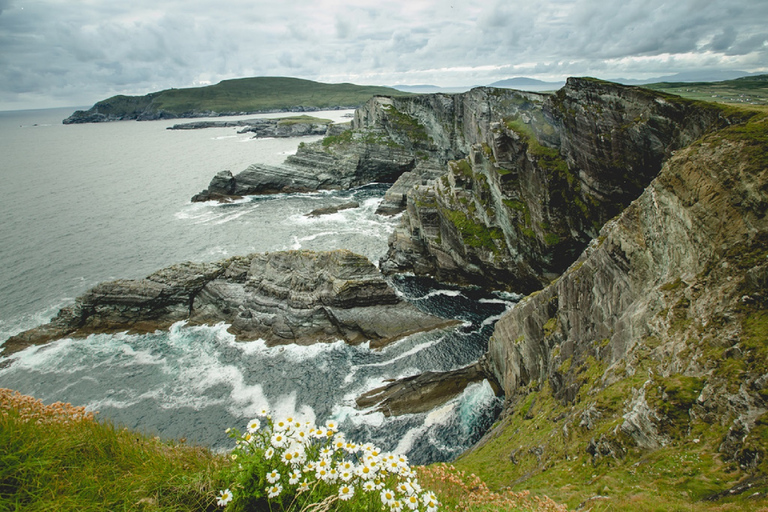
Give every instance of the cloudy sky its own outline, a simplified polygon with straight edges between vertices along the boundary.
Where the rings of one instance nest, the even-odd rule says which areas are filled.
[[[0,0],[0,110],[65,106],[87,106],[115,94],[140,94],[172,87],[188,87],[236,77],[257,76],[291,76],[327,82],[351,82],[361,84],[433,84],[443,86],[481,85],[520,75],[549,80],[588,75],[603,78],[646,78],[694,70],[733,70],[768,73],[768,0],[315,0],[267,1],[255,0]]]

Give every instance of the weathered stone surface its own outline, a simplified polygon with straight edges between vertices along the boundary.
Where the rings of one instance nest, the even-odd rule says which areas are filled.
[[[374,411],[381,412],[386,416],[395,416],[429,411],[460,394],[471,383],[489,379],[495,384],[495,379],[482,362],[478,362],[463,368],[446,372],[426,372],[394,381],[365,393],[356,399],[357,408],[370,408],[375,407]]]
[[[354,344],[369,341],[374,349],[412,333],[453,325],[457,322],[426,314],[399,298],[370,261],[347,250],[328,252],[292,251],[250,255],[207,264],[186,263],[166,268],[140,280],[120,280],[100,284],[78,299],[74,305],[62,309],[50,323],[12,337],[4,345],[6,355],[32,344],[38,344],[66,336],[84,336],[98,332],[150,332],[184,319],[194,324],[226,322],[231,324],[230,331],[241,340],[264,339],[270,344],[331,342],[341,339]]]
[[[283,164],[276,166],[254,164],[232,177],[233,183],[226,194],[217,183],[219,172],[207,189],[193,197],[192,201],[220,200],[228,195],[237,196],[282,193],[290,193],[346,189],[375,182],[392,183],[402,174],[415,166],[415,158],[411,152],[403,148],[386,144],[334,135],[324,140],[338,139],[337,143],[318,142],[300,145],[296,154],[289,156]],[[349,124],[333,130],[342,134],[349,131]]]
[[[315,209],[305,216],[311,217],[315,217],[337,213],[344,210],[349,209],[354,209],[360,207],[359,203],[355,201],[351,201],[343,204]]]
[[[670,155],[708,131],[729,123],[718,107],[707,107],[635,88],[588,79],[569,79],[568,84],[554,95],[482,88],[448,98],[437,95],[390,99],[389,109],[414,119],[441,150],[430,153],[432,160],[442,163],[443,174],[411,187],[405,195],[405,216],[390,241],[390,249],[380,266],[385,273],[408,272],[433,275],[442,280],[529,292],[542,287],[566,269],[607,220],[615,216],[644,190]],[[356,125],[380,122],[375,99],[357,112]]]
[[[632,447],[653,451],[687,435],[694,422],[705,425],[702,438],[731,425],[719,449],[721,457],[748,470],[761,442],[749,434],[760,427],[768,408],[764,391],[766,368],[764,325],[768,303],[763,279],[768,263],[768,170],[765,166],[765,120],[711,134],[672,155],[642,195],[614,220],[610,221],[574,264],[556,282],[522,300],[497,322],[487,356],[510,404],[521,403],[532,389],[548,389],[559,402],[577,410],[582,407],[581,426],[588,429],[618,420],[618,426],[594,444],[595,455],[609,445],[615,455]],[[623,404],[619,401],[620,417],[596,410],[586,401],[619,382],[633,383]],[[586,390],[584,372],[602,371]],[[732,367],[741,367],[735,382]]]
[[[272,119],[258,118],[256,119],[221,121],[199,121],[176,124],[166,128],[170,130],[186,130],[212,128],[243,127],[238,133],[253,133],[255,138],[264,138],[268,137],[283,138],[317,135],[326,135],[333,123],[329,121],[323,122],[314,122],[310,120],[303,122],[298,120],[290,121],[279,119]],[[340,129],[334,129],[332,133],[338,133]]]

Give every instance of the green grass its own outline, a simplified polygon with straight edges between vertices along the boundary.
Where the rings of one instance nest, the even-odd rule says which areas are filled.
[[[255,77],[227,80],[214,85],[203,87],[164,90],[143,96],[116,96],[98,102],[91,108],[105,114],[135,116],[143,112],[154,112],[163,111],[172,115],[177,115],[206,112],[227,113],[250,113],[288,109],[299,107],[321,109],[341,106],[354,107],[361,105],[375,95],[402,96],[407,94],[391,88],[375,86],[362,86],[348,83],[338,84],[329,84],[287,77]]]
[[[745,77],[737,79],[717,82],[697,82],[693,83],[681,82],[665,82],[643,85],[643,88],[674,94],[687,98],[696,100],[741,105],[768,105],[768,75],[758,75],[760,76]]]
[[[288,126],[299,124],[323,124],[327,125],[332,123],[333,121],[329,119],[319,118],[311,116],[305,115],[299,116],[293,116],[281,118],[277,119],[278,124]]]
[[[32,418],[16,409],[4,409],[0,399],[0,510],[51,511],[155,510],[180,511],[203,511],[216,509],[214,493],[220,486],[215,477],[224,459],[206,449],[173,442],[168,442],[88,419],[64,421],[35,414]]]

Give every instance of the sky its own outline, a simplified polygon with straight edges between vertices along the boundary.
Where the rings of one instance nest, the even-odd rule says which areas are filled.
[[[447,87],[483,85],[520,75],[555,82],[570,76],[643,79],[683,72],[709,70],[768,72],[768,0],[377,0],[266,0],[0,0],[0,110],[85,106],[117,94],[139,95],[158,90],[206,85],[225,79],[254,76],[289,76],[331,83],[349,82],[368,85],[429,84]]]

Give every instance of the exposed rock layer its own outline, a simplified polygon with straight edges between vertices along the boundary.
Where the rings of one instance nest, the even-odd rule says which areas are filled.
[[[372,408],[376,412],[381,412],[386,416],[396,416],[406,414],[412,414],[429,411],[462,393],[469,384],[488,379],[496,389],[500,392],[494,377],[483,360],[463,368],[445,372],[427,372],[396,380],[378,388],[369,391],[356,398],[356,404],[358,408]]]
[[[766,414],[768,410],[768,205],[768,120],[757,115],[752,122],[717,132],[677,152],[637,200],[605,227],[578,260],[554,283],[520,302],[497,322],[487,356],[507,398],[510,415],[535,394],[554,397],[565,412],[556,416],[554,429],[567,440],[594,434],[588,446],[571,446],[571,453],[589,453],[597,460],[606,457],[621,461],[632,449],[651,450],[694,442],[706,451],[709,446],[722,461],[733,464],[735,478],[765,468]],[[538,454],[537,471],[561,461],[562,454],[548,450]]]
[[[730,122],[721,110],[639,89],[587,79],[571,79],[555,96],[482,88],[460,95],[391,99],[391,109],[416,120],[439,151],[431,152],[447,163],[441,176],[427,180],[407,192],[403,222],[390,239],[390,250],[381,265],[384,272],[410,271],[452,281],[529,292],[542,286],[561,273],[578,255],[606,221],[614,216],[641,193],[671,154],[707,132]],[[358,111],[357,124],[377,122],[376,98]]]
[[[316,135],[326,135],[332,122],[314,118],[305,120],[297,119],[268,119],[259,118],[255,119],[228,121],[199,121],[172,125],[166,129],[173,130],[184,130],[214,128],[243,127],[238,133],[253,133],[255,138],[264,138],[268,137],[281,138]]]
[[[6,355],[30,344],[38,344],[66,336],[85,336],[92,333],[124,331],[147,332],[166,327],[177,321],[186,320],[193,324],[231,323],[230,331],[241,340],[265,339],[269,344],[330,342],[340,339],[356,344],[370,339],[372,347],[379,347],[408,334],[450,325],[456,322],[426,314],[399,298],[370,261],[348,251],[319,252],[289,251],[237,257],[215,263],[201,264],[187,263],[165,268],[141,280],[121,280],[99,284],[68,307],[62,309],[50,323],[10,338],[4,345]]]

